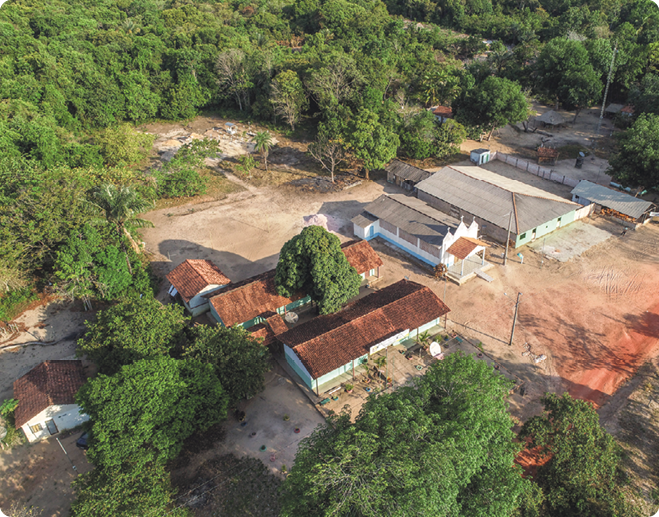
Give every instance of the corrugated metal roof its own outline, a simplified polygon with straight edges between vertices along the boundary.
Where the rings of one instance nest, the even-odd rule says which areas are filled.
[[[371,215],[366,213],[361,213],[363,214],[358,215],[351,220],[353,223],[361,227],[361,228],[365,228],[372,224],[377,218]]]
[[[551,220],[577,209],[579,205],[531,186],[512,180],[478,167],[455,167],[451,166],[442,169],[416,186],[419,190],[448,203],[495,225],[507,229],[511,210],[515,213],[512,229],[517,234],[523,233]]]
[[[386,173],[392,173],[396,176],[415,183],[423,180],[431,176],[432,173],[408,164],[394,158],[385,168]]]
[[[388,196],[384,194],[364,208],[365,212],[400,228],[406,232],[428,243],[438,246],[442,245],[444,237],[448,231],[456,229],[460,221],[444,213],[434,209],[417,198],[397,194]]]
[[[625,193],[613,190],[604,186],[600,185],[584,180],[583,180],[572,190],[572,194],[582,197],[590,201],[615,210],[621,213],[636,219],[640,217],[652,206],[651,202],[636,198]]]
[[[605,112],[610,113],[617,113],[623,108],[623,104],[619,104],[611,103],[605,110]]]

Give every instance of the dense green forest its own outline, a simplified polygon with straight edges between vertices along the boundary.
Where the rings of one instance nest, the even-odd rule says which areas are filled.
[[[151,139],[129,126],[160,118],[170,120],[191,118],[202,110],[233,110],[237,115],[319,135],[319,142],[337,142],[368,170],[380,167],[396,155],[422,159],[450,155],[467,135],[474,137],[528,116],[529,96],[578,110],[600,102],[614,47],[618,50],[609,99],[635,102],[649,150],[642,156],[632,149],[639,167],[619,167],[621,180],[651,186],[659,182],[653,153],[659,143],[658,121],[659,11],[651,0],[439,1],[315,0],[255,2],[173,1],[52,1],[11,0],[0,9],[0,282],[6,292],[23,288],[35,272],[41,280],[65,282],[59,255],[70,247],[70,239],[100,215],[88,201],[90,190],[107,183],[134,189],[145,203],[167,195],[190,195],[204,191],[190,159],[164,172],[141,173],[137,166],[150,149]],[[457,119],[440,126],[423,107],[436,104],[453,104]],[[125,249],[124,234],[100,231],[107,244]],[[488,49],[482,38],[494,39]],[[106,293],[117,291],[105,286],[99,289]],[[106,265],[117,258],[103,257]]]

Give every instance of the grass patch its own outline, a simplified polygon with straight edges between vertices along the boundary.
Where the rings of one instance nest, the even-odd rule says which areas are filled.
[[[38,294],[31,288],[28,287],[17,290],[11,291],[7,293],[0,295],[0,321],[10,321],[26,309],[30,304],[32,302],[38,299]]]

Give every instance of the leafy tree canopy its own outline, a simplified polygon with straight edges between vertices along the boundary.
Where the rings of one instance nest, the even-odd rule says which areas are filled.
[[[269,358],[270,354],[267,348],[263,346],[257,341],[242,327],[227,328],[220,326],[211,327],[204,325],[198,325],[193,328],[190,338],[190,343],[185,346],[183,356],[187,358],[191,358],[203,363],[212,365],[219,380],[232,404],[244,399],[253,397],[264,389],[264,375],[270,368]]]
[[[298,293],[305,293],[318,303],[320,314],[329,314],[337,311],[350,299],[358,295],[361,278],[357,272],[349,263],[341,248],[339,238],[319,226],[310,226],[303,229],[301,233],[285,243],[281,250],[275,278],[278,293],[283,296],[291,297]]]
[[[659,186],[659,115],[649,114],[642,114],[634,122],[631,128],[616,135],[620,151],[610,159],[610,170],[615,177],[626,184],[635,185],[641,185],[645,187]]]
[[[520,437],[529,439],[529,447],[537,447],[541,456],[549,456],[550,460],[539,468],[535,480],[545,493],[545,505],[540,515],[563,517],[590,515],[605,516],[635,516],[636,512],[627,506],[619,486],[619,465],[622,451],[614,439],[599,425],[599,416],[589,402],[572,398],[566,393],[562,396],[548,393],[543,399],[544,413],[528,420],[521,429]]]
[[[129,463],[140,468],[151,462],[160,462],[172,459],[180,452],[184,440],[197,431],[202,431],[226,418],[228,399],[210,365],[191,360],[163,357],[158,359],[145,359],[125,366],[112,376],[101,374],[87,382],[78,392],[77,402],[90,418],[89,439],[89,458],[98,466],[105,468],[118,468],[123,464]]]
[[[488,516],[509,517],[531,490],[530,482],[521,477],[519,468],[513,462],[520,445],[513,442],[512,424],[504,403],[511,383],[485,363],[457,353],[432,365],[426,375],[413,387],[401,387],[393,393],[369,398],[353,425],[347,414],[331,418],[300,443],[293,469],[283,484],[282,515],[344,515],[377,516],[381,515]]]
[[[184,330],[189,319],[185,316],[183,307],[177,304],[163,305],[152,296],[125,299],[106,309],[99,311],[94,322],[87,322],[87,331],[84,338],[78,341],[79,354],[85,354],[98,366],[101,373],[113,374],[119,371],[122,366],[131,364],[142,359],[166,356],[184,339]]]

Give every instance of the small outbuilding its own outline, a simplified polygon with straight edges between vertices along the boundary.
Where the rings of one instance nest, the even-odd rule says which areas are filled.
[[[351,266],[355,269],[365,283],[371,283],[381,278],[381,269],[383,262],[367,241],[363,240],[352,240],[341,244],[342,250]]]
[[[166,276],[171,284],[168,292],[173,297],[179,297],[192,316],[197,316],[209,310],[210,306],[207,298],[202,295],[230,284],[230,281],[212,261],[208,260],[187,259]]]
[[[621,111],[624,106],[621,104],[612,103],[607,106],[608,107],[604,110],[605,116],[609,117],[613,117],[618,113]]]
[[[436,106],[438,107],[430,108],[435,116],[437,121],[442,124],[448,120],[453,118],[453,111],[451,107],[443,106]]]
[[[73,428],[88,420],[88,416],[82,412],[75,400],[78,391],[86,381],[81,360],[51,360],[41,363],[13,383],[14,398],[19,401],[15,414],[15,429],[22,429],[28,441],[33,442],[46,438],[65,430]]]
[[[490,156],[490,150],[486,149],[476,149],[471,151],[470,156],[470,160],[477,165],[481,165],[486,163],[490,161],[491,157]]]
[[[620,111],[621,116],[632,117],[634,114],[634,107],[630,105],[625,105]]]
[[[432,173],[408,164],[397,159],[393,159],[385,168],[388,183],[393,183],[407,190],[414,191],[416,184],[430,177]]]
[[[573,197],[573,201],[585,206],[592,204],[599,205],[605,211],[605,215],[609,215],[630,223],[642,223],[651,218],[649,214],[654,205],[650,202],[610,188],[584,180],[582,180],[571,192]]]

